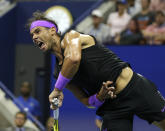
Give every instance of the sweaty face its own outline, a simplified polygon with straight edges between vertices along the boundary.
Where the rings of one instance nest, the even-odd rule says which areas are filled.
[[[32,39],[35,45],[39,47],[41,50],[45,52],[46,51],[50,50],[51,48],[51,40],[52,42],[51,34],[48,28],[38,26],[38,27],[33,28],[30,32],[30,33],[32,37]]]
[[[22,114],[17,114],[15,118],[15,125],[18,127],[23,127],[24,124],[26,120],[25,121],[25,116]]]

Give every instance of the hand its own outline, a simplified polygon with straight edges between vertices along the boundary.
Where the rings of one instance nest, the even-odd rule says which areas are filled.
[[[62,106],[62,104],[64,97],[63,92],[59,90],[56,88],[51,92],[51,94],[49,96],[49,101],[51,105],[50,108],[54,110],[55,110],[60,107]],[[59,102],[58,106],[55,106],[52,102],[54,98],[58,98]]]
[[[115,92],[115,88],[113,86],[109,86],[114,82],[110,81],[106,81],[108,82],[103,82],[103,83],[102,87],[97,96],[97,97],[100,101],[104,101],[104,100],[109,98],[113,99],[116,98]]]

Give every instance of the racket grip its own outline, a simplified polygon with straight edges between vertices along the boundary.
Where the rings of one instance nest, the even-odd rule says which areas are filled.
[[[53,111],[53,116],[55,120],[58,120],[59,116],[59,108],[57,108],[57,109]]]
[[[59,116],[59,108],[57,108],[57,109],[53,111],[53,116],[55,120],[58,120]],[[52,101],[55,106],[58,106],[59,102],[58,98],[54,98],[53,101]]]

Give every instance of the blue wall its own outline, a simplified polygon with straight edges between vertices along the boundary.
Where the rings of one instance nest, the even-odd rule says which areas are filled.
[[[109,48],[117,54],[121,59],[130,63],[134,71],[143,75],[154,82],[158,87],[158,88],[165,97],[164,79],[165,81],[164,73],[165,75],[165,59],[164,61],[165,53],[165,46],[109,46]],[[74,97],[70,92],[65,89],[64,92],[64,103],[62,108],[61,109],[60,114],[61,112],[60,118],[62,126],[62,131],[69,129],[73,131],[76,131],[80,127],[79,131],[84,131],[84,130],[88,131],[92,131],[96,130],[96,127],[94,126],[95,112],[96,111],[88,109],[83,105],[76,99]],[[160,130],[153,126],[150,126],[145,122],[136,118],[135,119],[134,131],[140,131],[143,129],[146,131],[158,131]],[[55,60],[53,56],[52,60]],[[54,61],[53,61],[52,68],[54,63]],[[73,123],[75,124],[70,124]]]

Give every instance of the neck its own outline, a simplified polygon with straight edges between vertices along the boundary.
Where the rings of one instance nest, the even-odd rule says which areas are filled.
[[[99,24],[95,24],[94,27],[97,28],[99,27]]]
[[[122,16],[124,13],[124,11],[119,11],[118,15],[119,13],[119,16]]]
[[[15,126],[18,128],[23,128],[23,126]]]
[[[52,53],[56,55],[54,56],[56,56],[58,60],[60,65],[61,65],[63,61],[62,49],[61,46],[62,48],[60,38],[59,36],[54,36],[53,44],[51,45],[53,45],[52,48]]]
[[[30,97],[28,96],[23,96],[23,99],[26,100]]]

